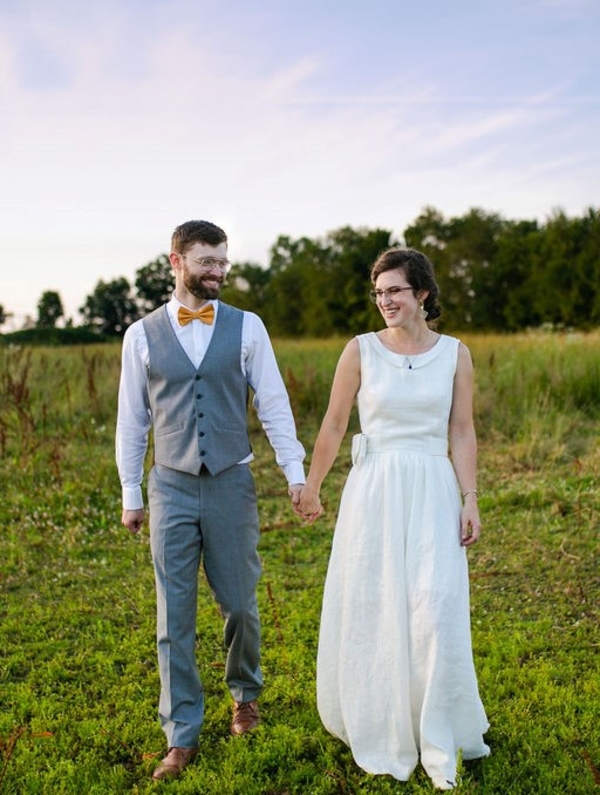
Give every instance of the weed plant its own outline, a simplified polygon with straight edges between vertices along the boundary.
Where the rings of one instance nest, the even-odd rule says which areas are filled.
[[[229,738],[230,700],[224,683],[221,620],[206,583],[201,588],[198,619],[198,660],[206,691],[206,717],[198,759],[179,780],[153,786],[149,775],[166,748],[156,717],[158,687],[154,635],[154,587],[147,532],[133,538],[120,524],[120,493],[113,450],[120,349],[110,345],[62,349],[0,348],[0,541],[0,792],[10,795],[104,795],[157,792],[206,795],[349,795],[434,792],[421,768],[407,784],[365,774],[355,765],[347,748],[322,728],[315,706],[315,662],[320,604],[337,504],[350,462],[347,443],[324,487],[325,516],[314,526],[303,526],[290,510],[283,476],[254,417],[251,423],[261,518],[263,575],[258,592],[263,624],[263,664],[266,688],[260,704],[264,723],[248,737]],[[480,543],[470,551],[473,643],[480,688],[491,726],[487,738],[493,753],[488,759],[462,764],[458,792],[480,795],[589,795],[600,790],[600,726],[598,518],[600,378],[597,336],[465,337],[475,358],[477,423],[480,443],[480,500],[484,531]],[[298,421],[299,433],[309,452],[326,404],[333,371],[344,340],[278,342],[276,348]]]

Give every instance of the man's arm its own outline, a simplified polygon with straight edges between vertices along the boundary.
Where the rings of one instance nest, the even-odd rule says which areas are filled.
[[[138,532],[144,520],[142,485],[145,458],[151,419],[147,386],[148,381],[146,360],[147,352],[147,344],[141,323],[133,325],[126,333],[123,342],[121,375],[119,387],[118,410],[116,433],[116,460],[122,487],[123,512],[122,517],[122,524],[132,532]]]
[[[299,488],[305,481],[303,462],[305,457],[305,451],[297,436],[295,423],[288,396],[266,328],[258,316],[252,313],[245,313],[244,322],[244,363],[248,382],[254,392],[253,404],[264,430],[275,453],[277,462],[285,474],[292,500],[297,497]]]

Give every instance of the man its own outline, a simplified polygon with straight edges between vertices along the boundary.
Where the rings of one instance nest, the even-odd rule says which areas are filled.
[[[256,494],[249,466],[252,456],[247,427],[247,400],[250,387],[254,393],[253,404],[289,485],[289,493],[296,506],[304,479],[304,450],[297,437],[289,401],[265,327],[258,316],[217,301],[228,269],[226,233],[208,221],[189,221],[177,227],[172,235],[170,261],[176,278],[172,300],[132,325],[126,332],[123,344],[116,440],[116,455],[123,493],[122,524],[135,534],[145,521],[142,494],[143,465],[151,426],[154,432],[154,462],[148,481],[150,536],[157,594],[157,643],[161,687],[159,714],[169,751],[153,774],[155,780],[178,776],[196,755],[204,710],[203,690],[195,659],[198,568],[202,559],[208,582],[223,614],[226,657],[225,678],[233,699],[232,734],[239,735],[256,727],[259,721],[257,701],[263,686],[260,664],[260,628],[256,592],[261,567],[257,551],[259,532]]]

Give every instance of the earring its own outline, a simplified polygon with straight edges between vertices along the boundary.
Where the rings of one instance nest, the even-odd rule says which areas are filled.
[[[428,317],[428,313],[426,309],[424,307],[424,302],[422,301],[421,300],[419,308],[420,314],[423,319],[425,319]]]

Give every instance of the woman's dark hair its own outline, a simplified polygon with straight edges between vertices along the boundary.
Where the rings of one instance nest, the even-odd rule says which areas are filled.
[[[433,264],[423,253],[411,248],[395,247],[382,252],[374,263],[370,270],[371,281],[374,285],[379,275],[384,272],[401,268],[416,297],[420,291],[428,291],[428,295],[424,301],[424,307],[427,312],[427,321],[436,320],[441,314],[441,308],[438,302],[439,289],[435,279]]]

